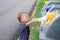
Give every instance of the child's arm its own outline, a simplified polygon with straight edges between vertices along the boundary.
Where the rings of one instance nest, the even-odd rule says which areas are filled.
[[[26,25],[30,25],[36,22],[43,21],[41,20],[46,20],[47,18],[47,16],[43,16],[45,17],[38,18],[34,18],[30,21],[27,23],[26,24]]]
[[[26,25],[30,25],[36,22],[37,22],[35,18],[32,19],[32,20],[27,23],[26,24]]]
[[[45,17],[37,18],[34,19],[38,22],[41,21],[46,21],[47,17],[47,15],[43,16]]]

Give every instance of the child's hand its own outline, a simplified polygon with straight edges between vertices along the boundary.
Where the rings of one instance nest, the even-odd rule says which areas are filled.
[[[37,22],[36,18],[34,18],[31,20],[32,22],[33,23]]]
[[[30,25],[36,22],[37,22],[35,17],[34,19],[33,17],[33,19],[26,23],[26,25]]]

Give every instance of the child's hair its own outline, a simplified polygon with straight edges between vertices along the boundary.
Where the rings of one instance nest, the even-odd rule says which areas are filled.
[[[29,16],[29,13],[27,12],[20,12],[18,16],[18,21],[21,22],[21,18],[22,14],[28,14]]]

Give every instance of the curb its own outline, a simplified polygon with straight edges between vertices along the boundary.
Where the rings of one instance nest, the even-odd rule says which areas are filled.
[[[39,0],[36,0],[29,14],[31,15],[29,16],[32,16],[35,9],[36,5],[38,1]]]
[[[34,6],[34,9],[32,13],[31,17],[34,17],[34,15],[36,11],[39,1],[40,0],[36,0],[36,2]]]

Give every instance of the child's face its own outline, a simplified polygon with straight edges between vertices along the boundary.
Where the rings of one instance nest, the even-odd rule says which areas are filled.
[[[27,22],[31,19],[29,19],[29,15],[25,13],[22,13],[21,16],[21,22]]]

